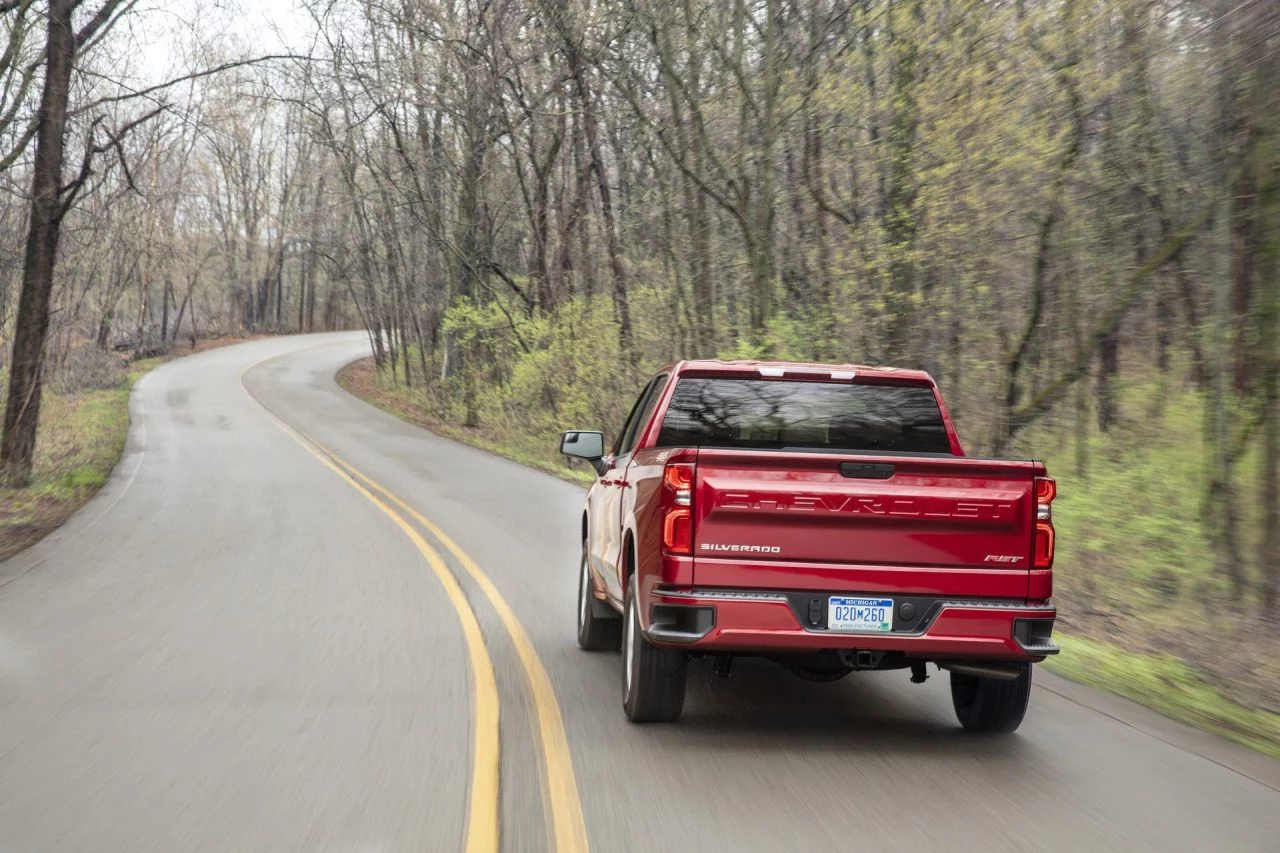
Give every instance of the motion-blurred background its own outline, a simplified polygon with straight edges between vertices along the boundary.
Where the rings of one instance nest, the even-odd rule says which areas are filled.
[[[44,534],[101,484],[124,443],[128,379],[157,358],[210,337],[369,327],[376,358],[343,374],[348,387],[440,430],[569,476],[554,456],[556,431],[566,424],[616,429],[646,375],[659,363],[686,356],[805,359],[925,367],[940,381],[970,452],[1043,457],[1060,482],[1058,588],[1065,672],[1280,755],[1280,125],[1280,6],[1270,0],[683,0],[531,0],[189,4],[7,0],[0,4],[0,308],[8,396],[0,512],[8,553]],[[65,111],[38,118],[62,85]],[[63,15],[77,36],[56,38]]]

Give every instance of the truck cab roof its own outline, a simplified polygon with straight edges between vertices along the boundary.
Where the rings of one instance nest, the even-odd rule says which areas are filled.
[[[935,385],[933,378],[925,371],[880,366],[803,362],[698,359],[675,362],[664,367],[663,372],[682,374],[717,375],[754,375],[766,378],[822,378],[826,375],[833,379],[866,379]]]

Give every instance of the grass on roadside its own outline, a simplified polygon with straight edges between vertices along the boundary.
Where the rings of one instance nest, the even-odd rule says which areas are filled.
[[[1195,726],[1280,759],[1280,715],[1239,705],[1205,682],[1181,659],[1165,654],[1139,654],[1117,646],[1080,637],[1057,637],[1063,653],[1046,661],[1047,668],[1072,680],[1103,689],[1136,701],[1166,716]]]
[[[57,527],[101,488],[124,449],[129,423],[129,384],[123,382],[120,387],[69,394],[46,393],[41,403],[40,424],[31,485],[23,489],[0,488],[0,559],[4,559],[33,544]]]

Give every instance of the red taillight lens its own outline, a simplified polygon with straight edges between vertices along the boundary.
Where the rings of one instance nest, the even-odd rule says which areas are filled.
[[[673,490],[690,490],[693,484],[694,472],[694,465],[686,463],[671,463],[664,470],[664,483]]]
[[[663,543],[668,552],[675,554],[689,554],[692,550],[692,528],[691,513],[689,509],[676,509],[669,511],[665,518],[663,529]]]
[[[1034,567],[1040,569],[1047,569],[1052,567],[1054,558],[1055,540],[1055,532],[1051,523],[1044,521],[1036,523],[1034,547]]]
[[[1041,477],[1035,479],[1036,493],[1036,499],[1038,504],[1049,505],[1056,498],[1057,492],[1056,482],[1053,478],[1047,477]]]
[[[663,544],[668,553],[683,555],[692,554],[693,538],[692,508],[695,467],[693,463],[670,463],[665,467],[663,479],[664,486],[663,505],[665,512],[663,527]]]
[[[1056,481],[1048,477],[1040,477],[1035,479],[1036,500],[1037,506],[1034,545],[1034,568],[1047,569],[1052,567],[1055,547],[1055,531],[1051,521],[1052,517],[1051,504],[1057,495]]]

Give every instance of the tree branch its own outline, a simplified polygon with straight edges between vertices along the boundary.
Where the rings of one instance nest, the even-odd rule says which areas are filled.
[[[1180,231],[1167,239],[1144,263],[1134,270],[1123,286],[1116,301],[1104,315],[1084,346],[1075,364],[1044,388],[1029,402],[1010,416],[1007,439],[1012,439],[1015,434],[1045,412],[1077,381],[1085,375],[1094,355],[1105,339],[1116,331],[1148,276],[1177,257],[1185,247],[1200,231],[1209,220],[1221,200],[1215,196],[1193,221]]]
[[[533,299],[524,291],[497,261],[490,259],[488,263],[489,268],[496,274],[522,299],[529,310],[532,310],[535,304]]]
[[[115,132],[108,131],[106,141],[102,143],[95,143],[96,129],[104,121],[104,117],[99,117],[94,120],[90,128],[84,156],[77,177],[68,184],[59,188],[59,194],[65,196],[60,203],[59,218],[63,217],[71,208],[81,190],[93,173],[92,162],[94,157],[112,150],[116,152],[129,188],[139,193],[128,166],[124,151],[121,143],[125,136],[141,125],[168,109],[168,105],[162,105],[134,119]]]
[[[77,175],[71,182],[58,188],[59,195],[64,197],[61,203],[58,218],[61,219],[69,210],[80,190],[92,175],[92,160],[95,155],[97,146],[94,141],[97,129],[104,119],[99,117],[93,121],[88,131],[85,149]]]
[[[124,11],[119,7],[135,5],[136,0],[106,0],[88,22],[87,21],[75,35],[75,48],[77,52],[101,30],[108,25],[117,17],[117,13]],[[81,4],[77,2],[77,7]]]
[[[253,58],[229,61],[214,67],[195,71],[146,88],[101,98],[80,107],[69,114],[74,117],[106,105],[146,97],[183,83],[200,79],[238,68],[250,66],[269,61],[288,59],[311,61],[311,57],[291,54],[270,54]]]

